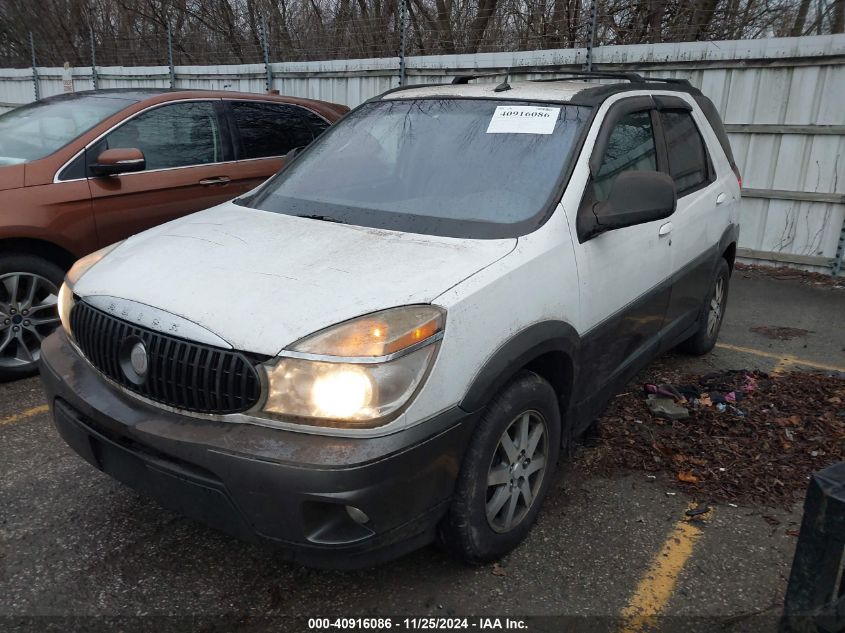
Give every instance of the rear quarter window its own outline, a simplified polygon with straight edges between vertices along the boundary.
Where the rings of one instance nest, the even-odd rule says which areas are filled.
[[[695,95],[694,98],[698,104],[715,134],[732,168],[736,169],[736,165],[726,130],[719,114],[713,102],[708,98],[702,95]]]

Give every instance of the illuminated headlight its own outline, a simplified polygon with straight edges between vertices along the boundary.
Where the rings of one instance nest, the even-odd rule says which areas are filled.
[[[119,246],[122,242],[117,242],[94,252],[76,261],[66,275],[66,282],[72,288],[84,274],[113,250]]]
[[[65,280],[60,289],[58,296],[58,307],[59,315],[62,326],[67,334],[72,337],[72,333],[70,325],[70,316],[74,303],[74,297],[73,288],[82,276],[109,253],[123,242],[117,242],[92,253],[76,261],[66,275]]]
[[[444,314],[439,308],[428,306],[409,306],[379,312],[335,326],[304,339],[281,354],[280,358],[266,365],[268,392],[263,412],[272,418],[312,425],[352,428],[371,428],[383,424],[407,404],[420,387],[434,359],[442,333]]]

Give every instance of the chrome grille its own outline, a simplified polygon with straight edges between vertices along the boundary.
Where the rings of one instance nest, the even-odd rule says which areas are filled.
[[[80,301],[73,307],[70,320],[74,338],[87,359],[101,372],[124,387],[154,401],[176,408],[195,412],[225,414],[245,411],[255,405],[260,398],[261,388],[259,376],[252,362],[242,353],[201,344],[174,337],[124,321]],[[146,347],[148,358],[148,367],[144,381],[130,380],[122,365],[121,355],[127,339],[140,339]]]

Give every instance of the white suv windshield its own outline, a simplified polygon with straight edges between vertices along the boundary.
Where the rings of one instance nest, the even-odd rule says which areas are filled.
[[[108,117],[137,101],[112,97],[90,96],[85,97],[69,96],[45,100],[17,108],[0,115],[0,165],[21,163],[45,157],[64,146]]]
[[[305,153],[251,197],[237,201],[241,204],[266,211],[330,220],[362,226],[447,236],[490,238],[520,235],[539,224],[557,195],[580,132],[588,118],[590,108],[557,104],[465,99],[420,99],[416,100],[385,100],[366,104],[320,138]]]

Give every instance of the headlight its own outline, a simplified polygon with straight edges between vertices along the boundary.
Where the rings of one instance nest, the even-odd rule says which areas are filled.
[[[92,267],[101,260],[109,253],[123,242],[117,242],[94,252],[76,261],[66,275],[66,283],[72,288],[85,273]]]
[[[66,281],[61,287],[58,296],[58,308],[60,320],[63,328],[68,335],[72,337],[72,333],[70,325],[70,314],[74,304],[73,292],[68,285]]]
[[[61,323],[66,333],[72,337],[72,332],[70,326],[70,314],[74,304],[74,300],[73,287],[86,272],[113,250],[123,242],[117,242],[92,253],[78,260],[70,269],[66,275],[65,280],[60,289],[58,297],[58,310]]]
[[[281,353],[281,358],[265,366],[269,390],[263,411],[273,418],[313,425],[355,428],[371,428],[381,425],[408,403],[420,386],[432,363],[443,331],[444,312],[434,306],[407,306],[383,311],[355,319],[310,336]]]

